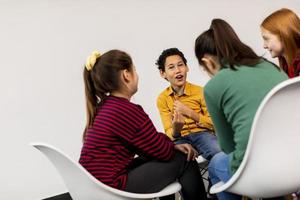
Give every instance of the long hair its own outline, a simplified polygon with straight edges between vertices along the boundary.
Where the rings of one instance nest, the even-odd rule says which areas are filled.
[[[125,69],[132,70],[132,60],[130,56],[125,52],[118,50],[112,50],[102,55],[97,59],[95,64],[91,70],[84,69],[83,75],[84,77],[85,93],[86,99],[87,121],[86,126],[83,135],[83,140],[85,140],[87,129],[92,126],[93,122],[98,110],[105,101],[107,95],[113,91],[118,90],[120,87],[119,72]]]
[[[284,58],[282,55],[278,57],[281,68],[285,60],[288,65],[288,66],[292,66],[294,60],[296,56],[296,54],[300,52],[300,20],[298,16],[292,11],[288,9],[284,8],[279,10],[278,10],[273,13],[266,18],[264,20],[261,24],[261,27],[265,29],[271,33],[278,36],[283,45],[284,54]]]
[[[201,60],[206,53],[212,55],[217,56],[218,60],[221,65],[221,68],[226,67],[236,70],[236,66],[244,65],[249,66],[253,66],[261,62],[262,58],[255,53],[252,49],[241,41],[231,26],[225,21],[221,19],[213,19],[210,28],[199,35],[195,42],[195,54],[197,58],[200,65],[204,65]]]

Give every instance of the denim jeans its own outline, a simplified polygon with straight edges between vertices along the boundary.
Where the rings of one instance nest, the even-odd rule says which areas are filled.
[[[174,143],[179,144],[187,143],[192,145],[205,159],[210,160],[213,156],[221,151],[219,145],[218,145],[216,136],[211,133],[212,132],[205,131],[204,132],[194,133],[192,133],[186,136],[181,137],[181,138]]]
[[[220,181],[227,182],[231,177],[230,169],[229,156],[223,152],[220,152],[213,157],[210,162],[208,168],[210,179],[213,185],[219,182]],[[222,193],[217,193],[217,196],[219,200],[241,200],[242,198],[242,196],[227,192],[220,192]]]

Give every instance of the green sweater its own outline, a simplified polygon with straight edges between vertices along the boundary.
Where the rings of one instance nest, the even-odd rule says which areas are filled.
[[[213,121],[220,146],[223,151],[230,156],[230,167],[232,175],[237,170],[243,158],[247,145],[251,127],[254,116],[261,102],[265,96],[274,86],[288,78],[284,72],[277,69],[270,63],[264,61],[253,67],[242,66],[236,67],[238,70],[233,70],[226,68],[218,72],[206,85],[204,89],[204,94],[207,107]]]

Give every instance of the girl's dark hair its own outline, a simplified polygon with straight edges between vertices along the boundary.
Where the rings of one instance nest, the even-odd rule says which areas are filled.
[[[236,69],[235,67],[240,65],[253,66],[261,62],[262,58],[255,53],[252,49],[241,41],[231,26],[225,21],[221,19],[213,19],[211,23],[210,29],[204,32],[196,39],[195,44],[195,54],[197,58],[200,65],[203,65],[203,62],[201,60],[206,53],[212,55],[217,56],[218,60],[221,65],[221,68],[228,67],[234,70]]]
[[[87,130],[93,123],[93,122],[98,110],[104,102],[108,94],[120,88],[119,72],[125,69],[132,70],[132,65],[133,65],[131,57],[125,52],[118,50],[111,50],[102,55],[97,59],[95,64],[93,68],[89,71],[84,67],[84,80],[86,100],[87,118],[87,123],[84,132],[83,136],[83,140],[85,139]]]

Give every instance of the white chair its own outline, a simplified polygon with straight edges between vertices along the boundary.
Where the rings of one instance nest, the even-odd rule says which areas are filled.
[[[210,193],[217,193],[226,191],[254,198],[267,198],[286,195],[298,191],[300,188],[300,102],[300,77],[282,82],[273,88],[266,96],[260,105],[255,115],[251,130],[247,148],[242,162],[235,174],[226,183],[220,182],[216,184],[211,188]]]
[[[208,174],[208,167],[209,161],[205,159],[205,158],[201,156],[203,155],[199,155],[196,159],[197,162],[199,167],[200,172],[202,179],[204,182],[205,187],[207,194],[208,198],[209,197],[212,195],[209,193],[210,187],[211,189],[211,184]]]
[[[78,163],[73,161],[67,156],[59,150],[49,145],[41,143],[31,143],[31,145],[41,151],[52,163],[56,168],[60,174],[63,179],[66,186],[73,200],[130,200],[151,199],[168,195],[173,194],[177,192],[181,189],[181,185],[176,182],[171,184],[159,192],[155,193],[142,194],[134,193],[127,192],[112,188],[102,183],[95,178],[88,172]]]
[[[209,161],[205,159],[205,158],[200,155],[196,158],[196,162],[197,161],[199,167],[200,173],[201,175],[203,180],[207,181],[208,184],[209,181],[207,172],[208,170],[207,166],[208,168]]]

